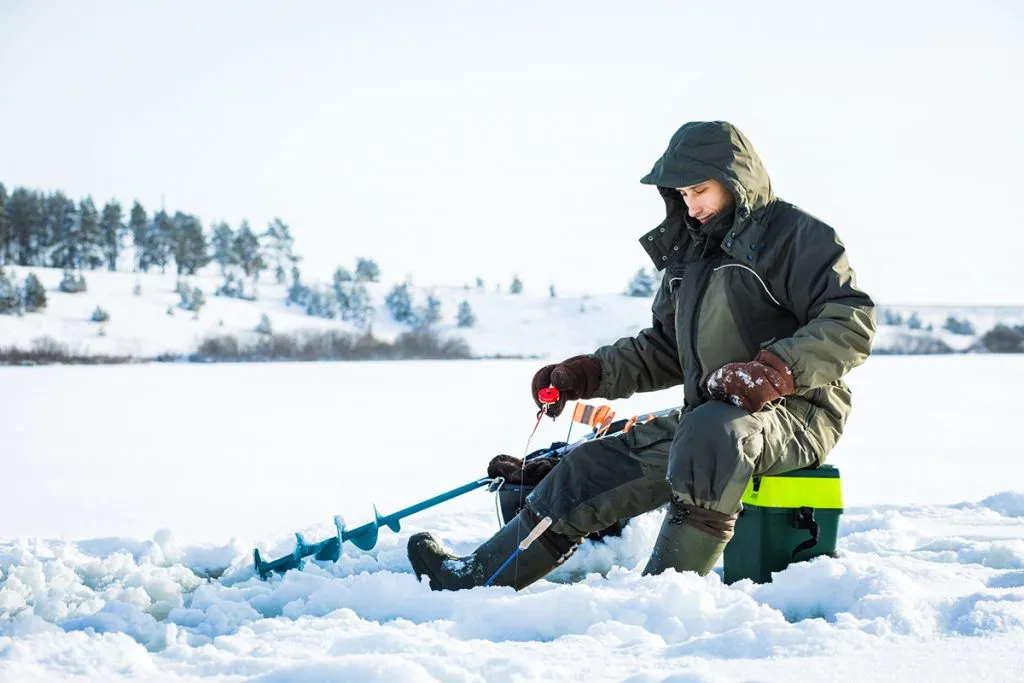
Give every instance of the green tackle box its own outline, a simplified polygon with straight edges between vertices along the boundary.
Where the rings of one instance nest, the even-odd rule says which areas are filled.
[[[728,584],[749,578],[758,583],[771,582],[773,572],[781,571],[791,564],[822,555],[835,556],[839,521],[843,508],[839,470],[832,466],[826,465],[820,467],[797,470],[777,475],[752,477],[743,497],[743,508],[735,527],[735,534],[724,550],[724,582]]]

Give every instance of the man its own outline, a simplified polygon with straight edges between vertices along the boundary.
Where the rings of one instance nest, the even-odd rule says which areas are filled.
[[[666,220],[639,240],[664,277],[654,300],[652,326],[631,337],[541,369],[532,380],[533,394],[550,385],[560,390],[561,400],[548,412],[558,415],[567,400],[596,398],[615,399],[683,384],[684,409],[637,426],[624,434],[583,443],[561,460],[530,494],[521,513],[468,557],[454,557],[429,534],[415,534],[408,543],[409,558],[418,577],[428,576],[431,588],[452,590],[484,585],[542,518],[551,517],[552,525],[492,582],[520,589],[539,579],[564,560],[587,534],[667,504],[666,516],[644,573],[655,574],[668,570],[710,572],[731,536],[750,477],[820,465],[838,440],[851,409],[851,395],[842,377],[868,357],[875,329],[873,300],[858,289],[843,246],[831,227],[775,196],[767,173],[750,143],[737,128],[726,122],[690,122],[680,128],[643,182],[657,187],[667,206]]]

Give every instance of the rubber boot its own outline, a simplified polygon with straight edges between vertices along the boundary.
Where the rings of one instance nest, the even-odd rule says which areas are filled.
[[[418,533],[410,537],[407,548],[409,560],[418,579],[427,576],[431,590],[461,590],[485,585],[488,580],[516,550],[519,544],[536,526],[535,516],[527,509],[523,509],[519,514],[469,556],[458,557],[445,548],[429,533]],[[549,531],[545,532],[504,569],[490,585],[515,587],[519,591],[543,577],[572,554],[576,546],[566,537]]]
[[[699,529],[683,521],[681,516],[672,514],[671,508],[666,514],[657,539],[648,562],[643,572],[644,575],[659,574],[670,568],[679,572],[694,571],[703,576],[710,572],[723,552],[728,541]]]

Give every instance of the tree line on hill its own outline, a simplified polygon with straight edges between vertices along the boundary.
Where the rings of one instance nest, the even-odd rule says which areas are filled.
[[[348,321],[359,330],[369,330],[375,315],[365,283],[380,281],[380,268],[373,259],[358,258],[353,270],[338,266],[329,284],[306,283],[298,266],[301,260],[288,224],[276,217],[260,233],[245,219],[234,229],[226,221],[217,221],[208,232],[198,216],[180,211],[170,212],[162,208],[152,213],[136,200],[126,214],[121,203],[113,199],[99,208],[91,197],[75,201],[59,191],[48,193],[17,186],[10,193],[0,182],[0,265],[59,268],[66,271],[58,290],[71,293],[85,291],[87,287],[82,271],[98,270],[166,273],[169,269],[185,278],[214,263],[224,279],[212,295],[255,300],[261,276],[269,271],[275,283],[288,285],[287,303],[318,317]],[[397,283],[388,294],[384,303],[392,318],[411,327],[434,325],[442,319],[440,301],[431,293],[423,303],[414,304],[408,283]],[[21,284],[0,273],[0,313],[30,313],[46,308],[45,290],[32,273]],[[656,272],[639,270],[625,290],[629,296],[652,297],[657,281]],[[204,293],[179,283],[180,307],[198,314]],[[454,321],[459,328],[473,327],[477,318],[467,300],[459,302]],[[515,275],[506,290],[515,296],[523,291],[523,281]],[[478,276],[475,287],[483,291],[485,284]],[[549,286],[549,296],[557,296],[553,285]]]
[[[59,191],[49,193],[17,187],[10,194],[0,182],[0,313],[31,313],[46,309],[46,290],[32,272],[19,283],[4,270],[4,266],[50,267],[66,270],[58,290],[73,293],[87,290],[83,270],[127,270],[140,273],[173,271],[184,278],[214,264],[224,279],[212,295],[256,300],[261,276],[270,275],[275,283],[287,286],[286,302],[312,316],[347,321],[357,330],[369,332],[376,314],[366,284],[380,282],[381,270],[375,260],[359,257],[351,270],[339,265],[329,283],[305,282],[290,227],[280,218],[273,218],[263,231],[255,231],[246,219],[233,229],[225,220],[214,223],[208,232],[197,216],[179,211],[171,213],[162,208],[151,214],[136,200],[126,215],[119,201],[111,200],[98,208],[91,197],[75,201]],[[399,282],[389,290],[383,302],[390,318],[413,329],[432,327],[442,320],[441,300],[429,292],[423,302],[415,302],[408,282]],[[629,281],[623,293],[631,297],[652,297],[661,281],[656,270],[640,268]],[[980,338],[984,348],[995,351],[1021,350],[1017,341],[1018,327],[1000,326]],[[206,299],[203,292],[178,280],[179,307],[197,316]],[[880,308],[880,323],[927,331],[916,311],[905,318],[894,310]],[[457,328],[473,327],[477,317],[466,299],[460,302],[454,317]],[[956,334],[976,335],[971,321],[949,316],[942,328]],[[523,281],[515,275],[506,290],[512,296],[523,292]],[[109,314],[98,307],[91,320],[108,322]],[[484,290],[483,279],[476,277],[475,289]],[[557,296],[553,284],[548,296]]]
[[[150,215],[140,202],[135,201],[126,215],[120,202],[112,200],[99,209],[90,196],[77,202],[59,191],[48,193],[17,187],[10,194],[0,182],[0,265],[13,265],[47,267],[78,271],[103,269],[114,271],[126,267],[122,260],[131,246],[131,271],[145,273],[157,270],[162,273],[173,267],[179,275],[192,275],[211,263],[219,264],[222,273],[235,266],[246,277],[259,278],[261,273],[271,270],[277,283],[285,282],[289,270],[299,259],[293,253],[294,242],[288,226],[278,218],[272,219],[263,233],[256,233],[245,219],[235,230],[225,221],[216,222],[207,234],[198,216],[178,211],[172,214],[162,208]]]

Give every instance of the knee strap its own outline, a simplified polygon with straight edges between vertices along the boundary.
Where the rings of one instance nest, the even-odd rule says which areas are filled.
[[[731,539],[734,533],[735,525],[738,518],[737,514],[729,515],[704,508],[677,502],[673,500],[670,504],[670,518],[672,524],[686,524],[723,541],[727,541]]]

